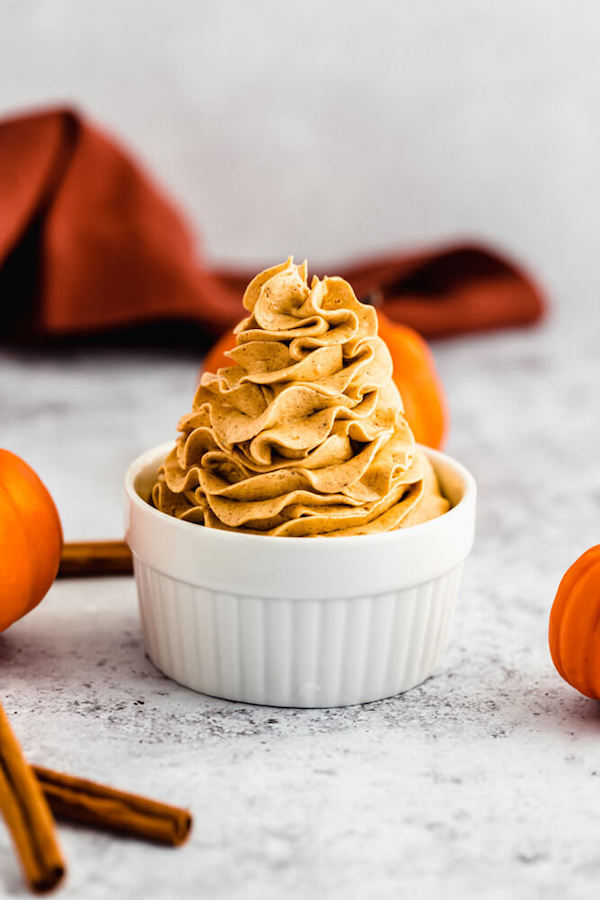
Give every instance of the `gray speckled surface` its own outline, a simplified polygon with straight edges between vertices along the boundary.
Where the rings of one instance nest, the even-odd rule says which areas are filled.
[[[542,328],[454,341],[434,346],[454,416],[449,450],[473,470],[480,487],[478,533],[455,614],[452,640],[438,675],[406,695],[363,707],[326,711],[293,711],[237,705],[197,695],[163,678],[144,656],[132,579],[57,582],[40,608],[0,637],[3,699],[30,759],[189,806],[196,817],[190,844],[174,852],[66,826],[59,831],[71,865],[65,898],[208,897],[223,900],[433,898],[579,898],[597,896],[600,873],[600,706],[574,692],[558,678],[548,657],[546,632],[549,607],[562,572],[581,551],[598,540],[600,500],[598,388],[600,381],[597,319],[561,314]],[[29,458],[53,491],[69,537],[118,535],[121,525],[121,474],[131,457],[173,434],[177,417],[190,403],[197,362],[191,356],[92,350],[36,354],[4,350],[0,358],[1,442]],[[0,828],[0,895],[25,895],[6,834]]]

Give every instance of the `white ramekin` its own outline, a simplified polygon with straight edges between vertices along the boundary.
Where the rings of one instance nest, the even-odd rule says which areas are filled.
[[[431,675],[443,652],[463,564],[473,544],[476,490],[474,480],[464,467],[445,455],[424,447],[454,508],[435,520],[402,530],[369,536],[300,538],[248,535],[211,529],[176,519],[154,509],[147,501],[159,466],[173,444],[167,443],[146,452],[132,463],[126,475],[126,539],[133,553],[143,631],[149,657],[162,672],[194,690],[232,700],[287,707],[332,707],[367,702],[408,690]]]

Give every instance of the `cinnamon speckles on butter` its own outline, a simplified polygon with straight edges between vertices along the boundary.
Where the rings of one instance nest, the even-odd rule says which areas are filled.
[[[358,301],[347,281],[336,277],[315,278],[308,284],[306,263],[298,267],[290,260],[256,275],[246,290],[243,303],[250,315],[236,327],[237,345],[229,354],[234,364],[203,376],[194,398],[192,411],[180,419],[178,441],[162,465],[152,496],[155,507],[168,514],[213,528],[283,536],[350,535],[387,531],[432,519],[449,509],[428,459],[415,448],[413,436],[403,415],[402,400],[392,380],[392,361],[385,343],[378,337],[376,310]]]

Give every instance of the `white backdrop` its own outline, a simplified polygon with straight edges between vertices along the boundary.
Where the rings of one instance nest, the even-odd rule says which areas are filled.
[[[480,236],[521,257],[556,294],[577,295],[595,286],[600,232],[600,4],[595,0],[490,0],[373,0],[350,3],[345,0],[187,2],[162,0],[3,0],[0,33],[0,114],[55,101],[72,103],[120,135],[179,199],[214,260],[255,264],[277,260],[291,252],[318,265],[376,251],[461,236]]]

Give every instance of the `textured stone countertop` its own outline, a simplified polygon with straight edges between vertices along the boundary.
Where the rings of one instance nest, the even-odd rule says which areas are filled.
[[[452,341],[434,347],[449,396],[454,423],[448,449],[474,472],[480,491],[476,545],[466,567],[447,652],[437,675],[405,695],[361,707],[307,712],[229,703],[196,694],[162,677],[144,655],[133,582],[131,578],[58,582],[40,607],[0,637],[3,700],[30,760],[191,807],[196,823],[190,843],[176,851],[67,826],[59,831],[71,867],[63,898],[210,898],[214,900],[397,900],[401,898],[597,898],[600,878],[600,706],[569,688],[554,672],[547,649],[547,614],[562,572],[600,533],[600,419],[597,400],[600,377],[597,318],[557,316],[542,328]],[[197,362],[190,354],[90,349],[49,353],[4,349],[0,356],[1,443],[26,457],[48,484],[61,511],[67,539],[121,535],[121,476],[127,464],[137,453],[174,435],[176,422],[191,400]],[[0,828],[0,896],[26,896],[5,830]]]

